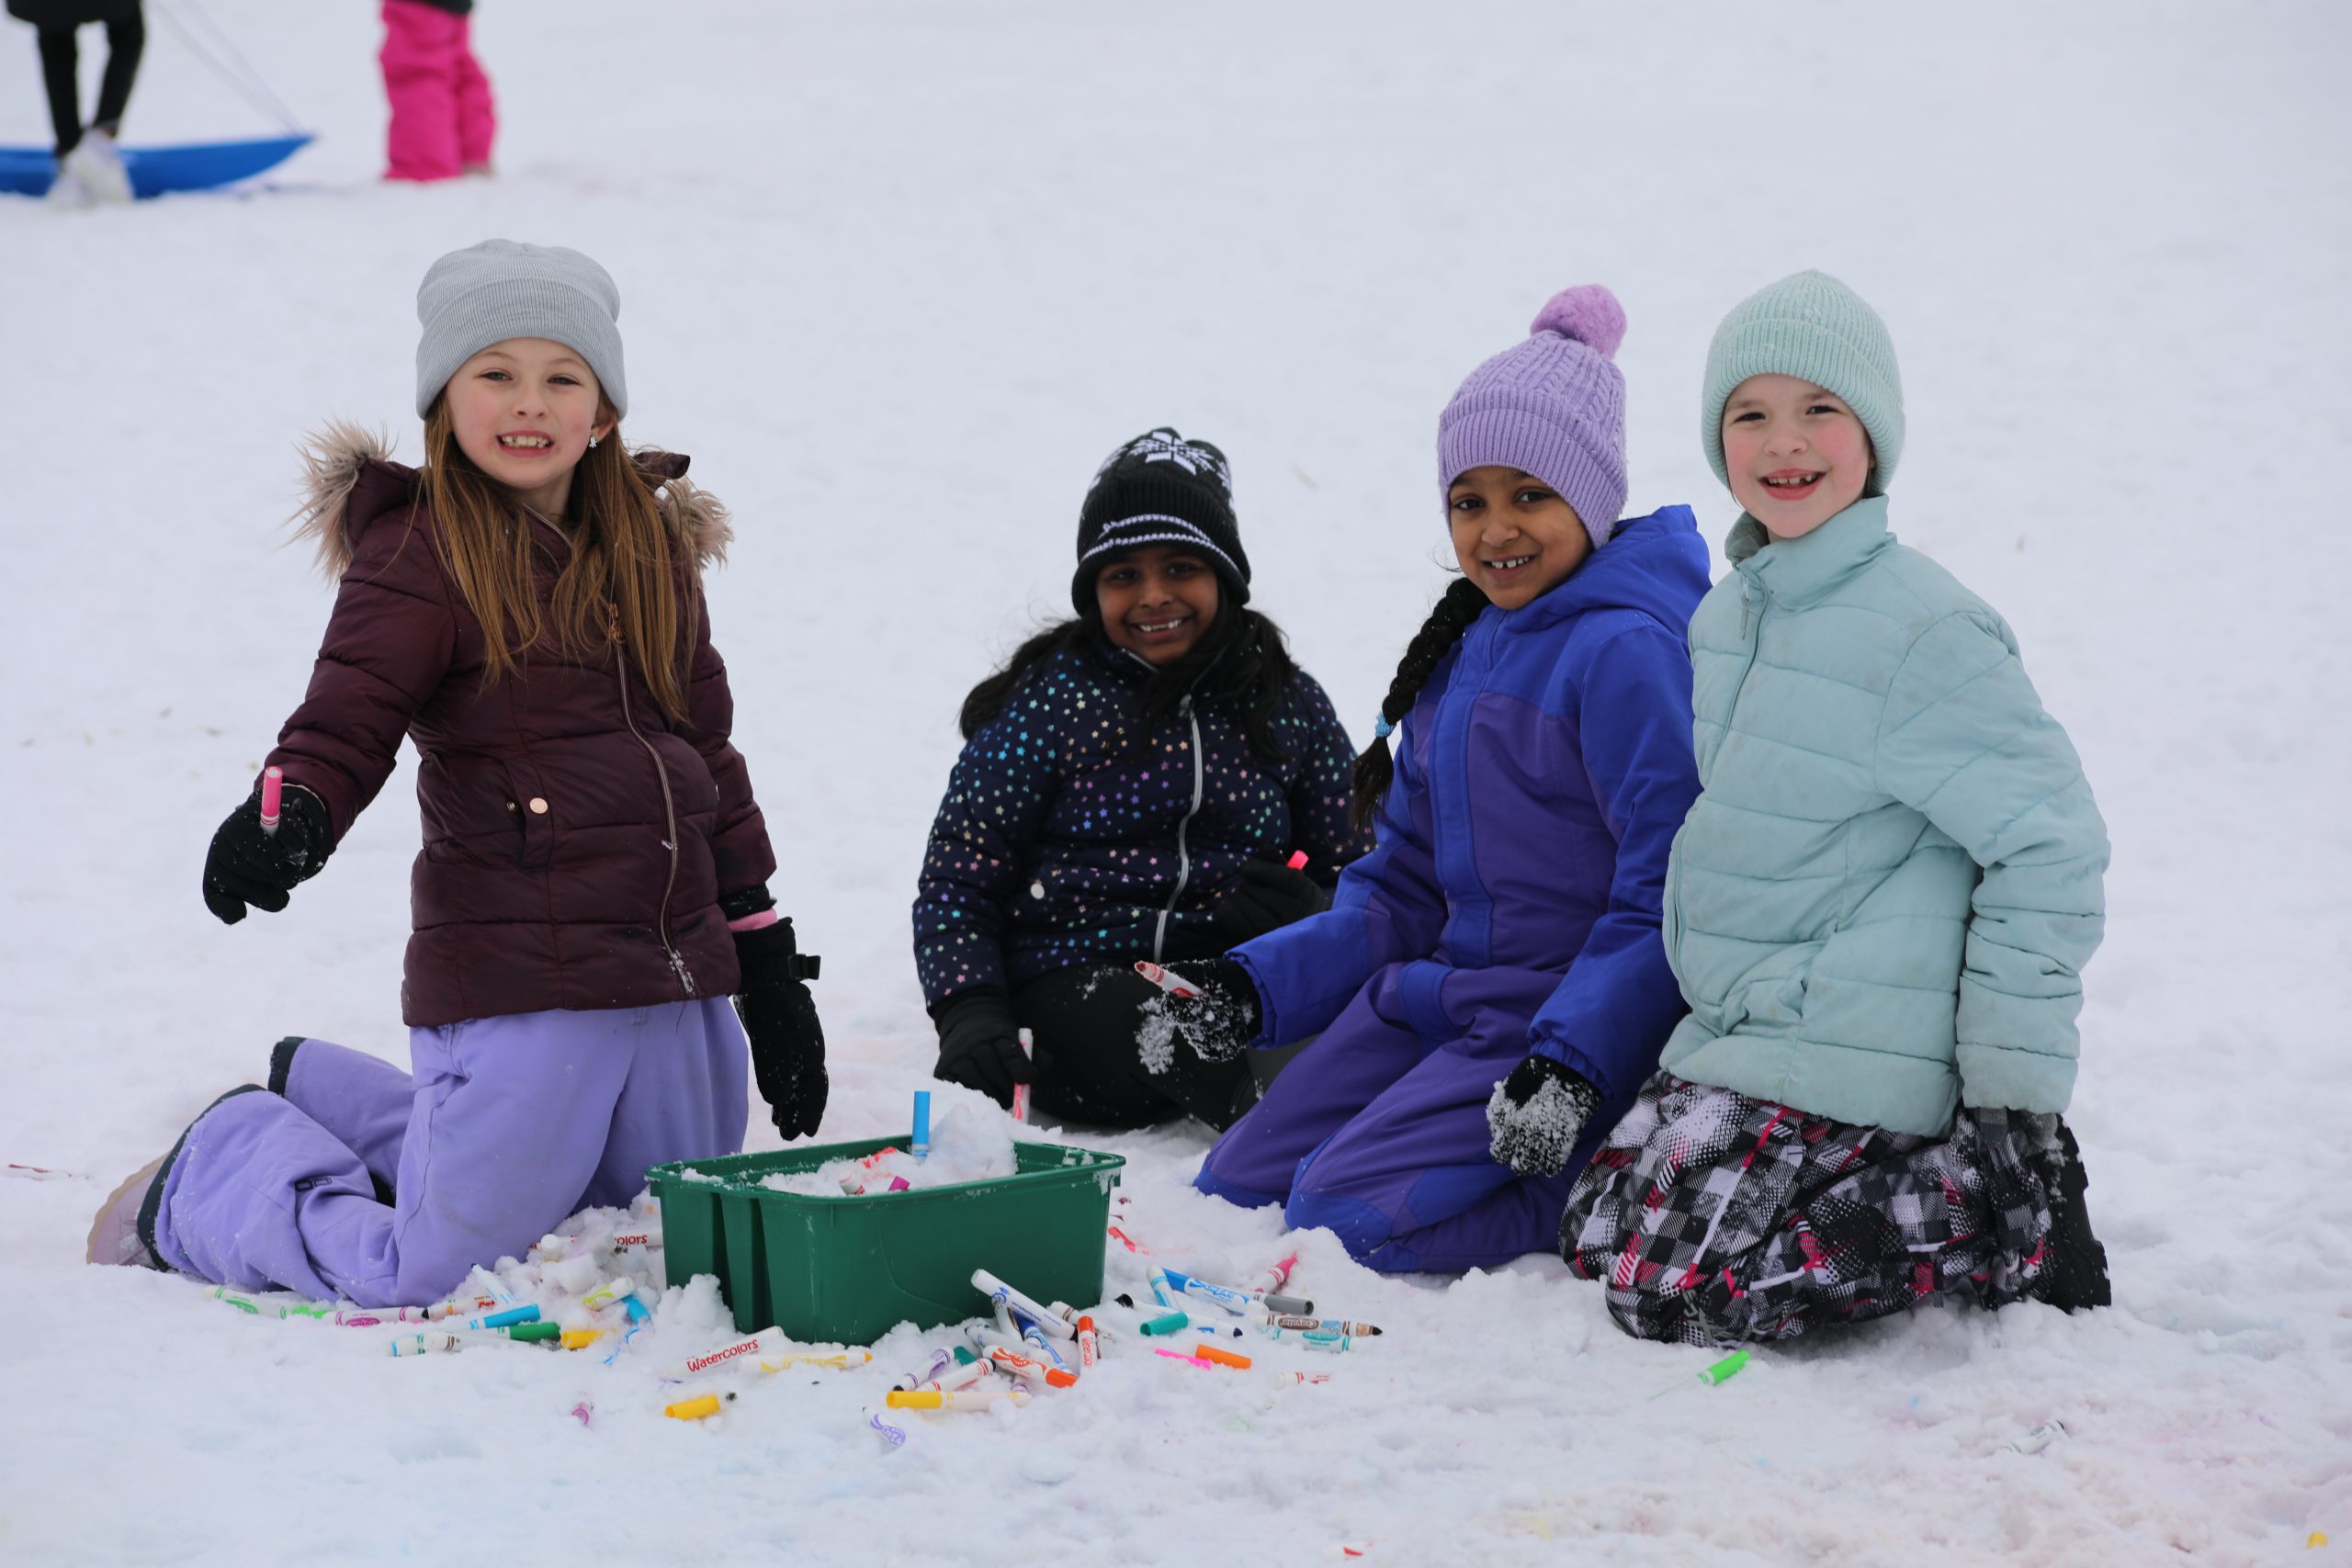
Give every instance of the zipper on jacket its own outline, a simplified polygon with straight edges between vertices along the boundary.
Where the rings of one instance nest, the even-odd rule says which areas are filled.
[[[617,611],[611,615],[610,626],[622,715],[626,728],[646,750],[662,788],[667,829],[663,845],[669,855],[669,868],[657,917],[657,936],[686,997],[696,995],[695,980],[673,943],[667,924],[667,912],[678,869],[677,828],[673,790],[658,751],[635,726],[628,689],[628,669],[622,647]]]
[[[1179,874],[1170,899],[1159,914],[1156,927],[1152,953],[1155,963],[1161,960],[1167,924],[1188,883],[1190,867],[1187,838],[1189,824],[1200,807],[1204,797],[1204,777],[1201,732],[1191,694],[1180,699],[1179,710],[1188,722],[1193,757],[1193,788],[1191,803],[1178,828]]]
[[[1723,722],[1727,729],[1757,659],[1760,647],[1761,607],[1756,601],[1763,595],[1753,581],[1743,575],[1741,586],[1742,612],[1742,635],[1746,657],[1741,674],[1735,685],[1731,705],[1726,709]]]

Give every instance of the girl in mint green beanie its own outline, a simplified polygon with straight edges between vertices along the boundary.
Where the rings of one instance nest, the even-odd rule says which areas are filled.
[[[1606,1281],[1611,1314],[1631,1335],[1699,1344],[1792,1337],[1820,1323],[1860,1321],[1933,1299],[1993,1306],[2032,1298],[2070,1309],[2109,1301],[2104,1256],[2088,1225],[2078,1148],[2062,1120],[2075,1081],[2081,970],[2101,938],[2108,838],[2074,749],[2025,676],[2013,634],[1994,610],[1889,531],[1887,496],[1905,438],[1901,386],[1892,344],[1877,314],[1842,282],[1808,271],[1759,290],[1724,318],[1708,352],[1700,430],[1708,459],[1744,509],[1725,545],[1734,570],[1708,592],[1690,625],[1700,795],[1672,845],[1662,915],[1667,953],[1688,1006],[1651,1078],[1570,1194],[1563,1255],[1579,1273]]]

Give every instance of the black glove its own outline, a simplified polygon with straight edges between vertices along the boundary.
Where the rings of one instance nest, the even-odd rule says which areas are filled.
[[[990,989],[959,995],[941,1007],[934,1019],[941,1044],[933,1077],[982,1092],[1009,1110],[1014,1084],[1033,1082],[1032,1064],[1020,1048],[1016,1026],[1008,998]]]
[[[829,1096],[824,1038],[817,1010],[805,980],[818,976],[820,958],[798,955],[792,921],[786,918],[763,928],[734,933],[741,975],[740,989],[733,1000],[749,1043],[756,1083],[780,1136],[787,1140],[817,1133]]]
[[[1558,1175],[1588,1121],[1600,1106],[1600,1092],[1580,1074],[1545,1054],[1531,1053],[1494,1090],[1487,1106],[1491,1157],[1524,1177]]]
[[[289,784],[280,794],[280,820],[274,835],[262,830],[259,784],[222,823],[210,842],[201,888],[207,908],[224,923],[235,924],[245,917],[249,904],[274,914],[287,908],[290,889],[320,872],[334,847],[332,825],[325,805],[307,790]]]
[[[1246,970],[1230,959],[1219,957],[1185,962],[1181,969],[1159,970],[1181,991],[1163,985],[1160,998],[1145,1003],[1138,1035],[1138,1046],[1148,1060],[1156,1046],[1164,1046],[1170,1028],[1205,1062],[1227,1062],[1239,1055],[1258,1035],[1263,1024],[1256,989]],[[1159,966],[1138,964],[1136,967],[1148,978]]]
[[[1213,920],[1228,945],[1237,945],[1329,908],[1330,893],[1302,870],[1292,870],[1275,852],[1261,851],[1240,865],[1238,876],[1214,907]]]

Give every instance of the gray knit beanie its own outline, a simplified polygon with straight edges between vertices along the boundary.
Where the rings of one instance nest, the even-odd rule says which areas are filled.
[[[628,404],[622,344],[617,331],[618,296],[613,279],[598,263],[576,250],[494,239],[443,255],[430,266],[418,290],[417,311],[423,328],[417,350],[416,411],[423,417],[459,367],[481,349],[512,338],[537,337],[560,343],[584,357],[616,414],[626,415]]]
[[[1892,341],[1881,318],[1851,288],[1822,272],[1807,270],[1770,285],[1736,305],[1719,325],[1710,345],[1702,385],[1702,446],[1718,479],[1729,485],[1720,423],[1730,395],[1742,381],[1759,374],[1783,374],[1812,382],[1846,401],[1871,438],[1875,463],[1862,491],[1865,496],[1885,495],[1905,437],[1903,395]]]

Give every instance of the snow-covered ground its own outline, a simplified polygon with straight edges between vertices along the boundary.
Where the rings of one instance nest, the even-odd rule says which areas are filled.
[[[485,0],[476,29],[505,118],[495,181],[384,188],[372,7],[206,2],[321,141],[256,192],[74,215],[0,197],[0,429],[9,631],[0,641],[0,801],[6,823],[0,1156],[74,1175],[0,1181],[0,1562],[39,1563],[1318,1562],[1362,1542],[1377,1562],[2321,1562],[2352,1551],[2352,649],[2339,569],[2352,366],[2344,290],[2352,243],[2352,12],[2318,4],[1605,5],[1216,0],[1159,6],[936,0]],[[964,688],[1064,593],[1079,495],[1113,444],[1165,421],[1232,454],[1258,593],[1363,736],[1399,646],[1441,583],[1432,424],[1455,381],[1568,282],[1606,280],[1627,305],[1634,509],[1692,502],[1718,537],[1734,510],[1702,464],[1692,412],[1707,334],[1745,291],[1808,265],[1845,276],[1883,311],[1902,353],[1911,420],[1895,524],[2012,618],[2038,684],[2083,751],[2116,840],[2109,942],[2089,973],[2077,1124],[2118,1296],[2107,1314],[1925,1314],[1768,1353],[1720,1389],[1687,1382],[1702,1356],[1624,1339],[1554,1258],[1459,1280],[1374,1277],[1321,1234],[1303,1238],[1302,1288],[1390,1331],[1306,1389],[1130,1354],[1015,1416],[922,1416],[891,1451],[859,1415],[917,1348],[902,1330],[873,1369],[764,1379],[712,1431],[662,1418],[650,1371],[528,1349],[394,1361],[369,1332],[229,1313],[187,1280],[80,1264],[96,1198],[293,1030],[405,1058],[395,995],[416,821],[402,776],[286,916],[221,928],[196,897],[202,850],[301,689],[329,596],[276,526],[295,501],[295,437],[333,414],[388,423],[413,457],[412,290],[432,256],[493,233],[586,248],[621,282],[637,440],[676,445],[737,513],[741,542],[711,595],[782,864],[775,889],[826,963],[834,1139],[899,1130],[933,1053],[908,954],[907,907]],[[1275,1222],[1193,1194],[1201,1131],[1117,1137],[1136,1236],[1211,1279],[1251,1274],[1283,1250]],[[132,142],[262,130],[163,22],[157,2]],[[46,139],[28,31],[7,25],[0,142]],[[2071,1436],[2030,1457],[2002,1446],[2053,1417]]]

